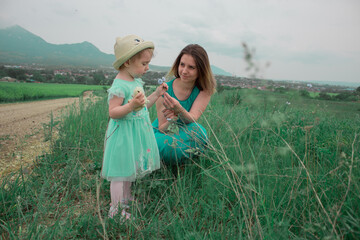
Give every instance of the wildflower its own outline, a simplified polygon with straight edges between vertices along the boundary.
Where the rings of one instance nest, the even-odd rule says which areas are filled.
[[[165,80],[165,77],[161,77],[163,78],[158,79],[158,84],[160,85],[165,82],[166,78]]]
[[[200,156],[201,152],[201,151],[198,147],[194,147],[196,148],[186,149],[185,152],[192,154],[196,156]]]
[[[167,132],[170,134],[179,134],[179,126],[177,124],[177,118],[173,119],[167,119],[170,123],[170,124],[167,129]]]

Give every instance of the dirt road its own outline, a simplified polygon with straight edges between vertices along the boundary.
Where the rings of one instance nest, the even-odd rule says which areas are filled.
[[[0,177],[11,172],[19,169],[33,162],[37,156],[49,150],[50,142],[45,140],[44,125],[49,124],[51,119],[51,113],[53,113],[53,117],[55,121],[59,119],[64,108],[69,105],[79,101],[79,98],[64,98],[62,99],[46,100],[20,103],[0,104],[0,127],[1,131],[0,136]],[[29,171],[26,167],[24,171]]]

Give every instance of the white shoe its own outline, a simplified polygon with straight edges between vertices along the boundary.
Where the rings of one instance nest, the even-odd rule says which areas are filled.
[[[120,204],[120,205],[122,209],[121,214],[122,219],[123,217],[123,221],[130,220],[128,219],[134,220],[134,219],[131,215],[130,213],[126,212],[126,209],[129,209],[129,206],[127,205],[124,206],[124,204]],[[118,207],[116,207],[110,206],[110,207],[108,215],[110,219],[111,218],[112,219],[117,213],[118,215]]]
[[[118,207],[116,207],[110,206],[109,213],[108,214],[109,218],[113,218],[118,212]]]

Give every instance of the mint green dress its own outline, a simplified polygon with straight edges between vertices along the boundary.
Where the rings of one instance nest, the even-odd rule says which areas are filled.
[[[122,118],[116,119],[110,118],[107,129],[104,142],[104,152],[101,176],[110,181],[132,181],[160,168],[160,161],[158,149],[150,119],[148,109],[145,107],[138,111],[134,111]],[[140,79],[136,79],[132,82],[126,81],[119,79],[115,79],[110,89],[108,89],[108,101],[115,96],[124,98],[123,105],[127,103],[133,93],[135,87],[143,87],[144,82]]]
[[[183,123],[180,119],[176,122],[179,128],[179,133],[164,133],[158,130],[158,118],[153,123],[154,130],[155,136],[159,150],[160,156],[164,163],[170,165],[182,163],[187,159],[192,157],[193,155],[191,150],[197,149],[201,150],[208,140],[207,135],[205,128],[201,125],[197,123],[191,123],[187,124]],[[168,94],[172,97],[179,101],[180,104],[189,112],[193,103],[197,97],[200,92],[196,85],[187,100],[181,101],[175,96],[173,89],[173,83],[175,79],[174,79],[166,84],[168,85]]]

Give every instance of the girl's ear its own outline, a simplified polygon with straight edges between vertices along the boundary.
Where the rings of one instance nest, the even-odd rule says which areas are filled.
[[[123,65],[126,67],[129,67],[130,63],[130,59],[129,59],[125,62],[124,63]]]

